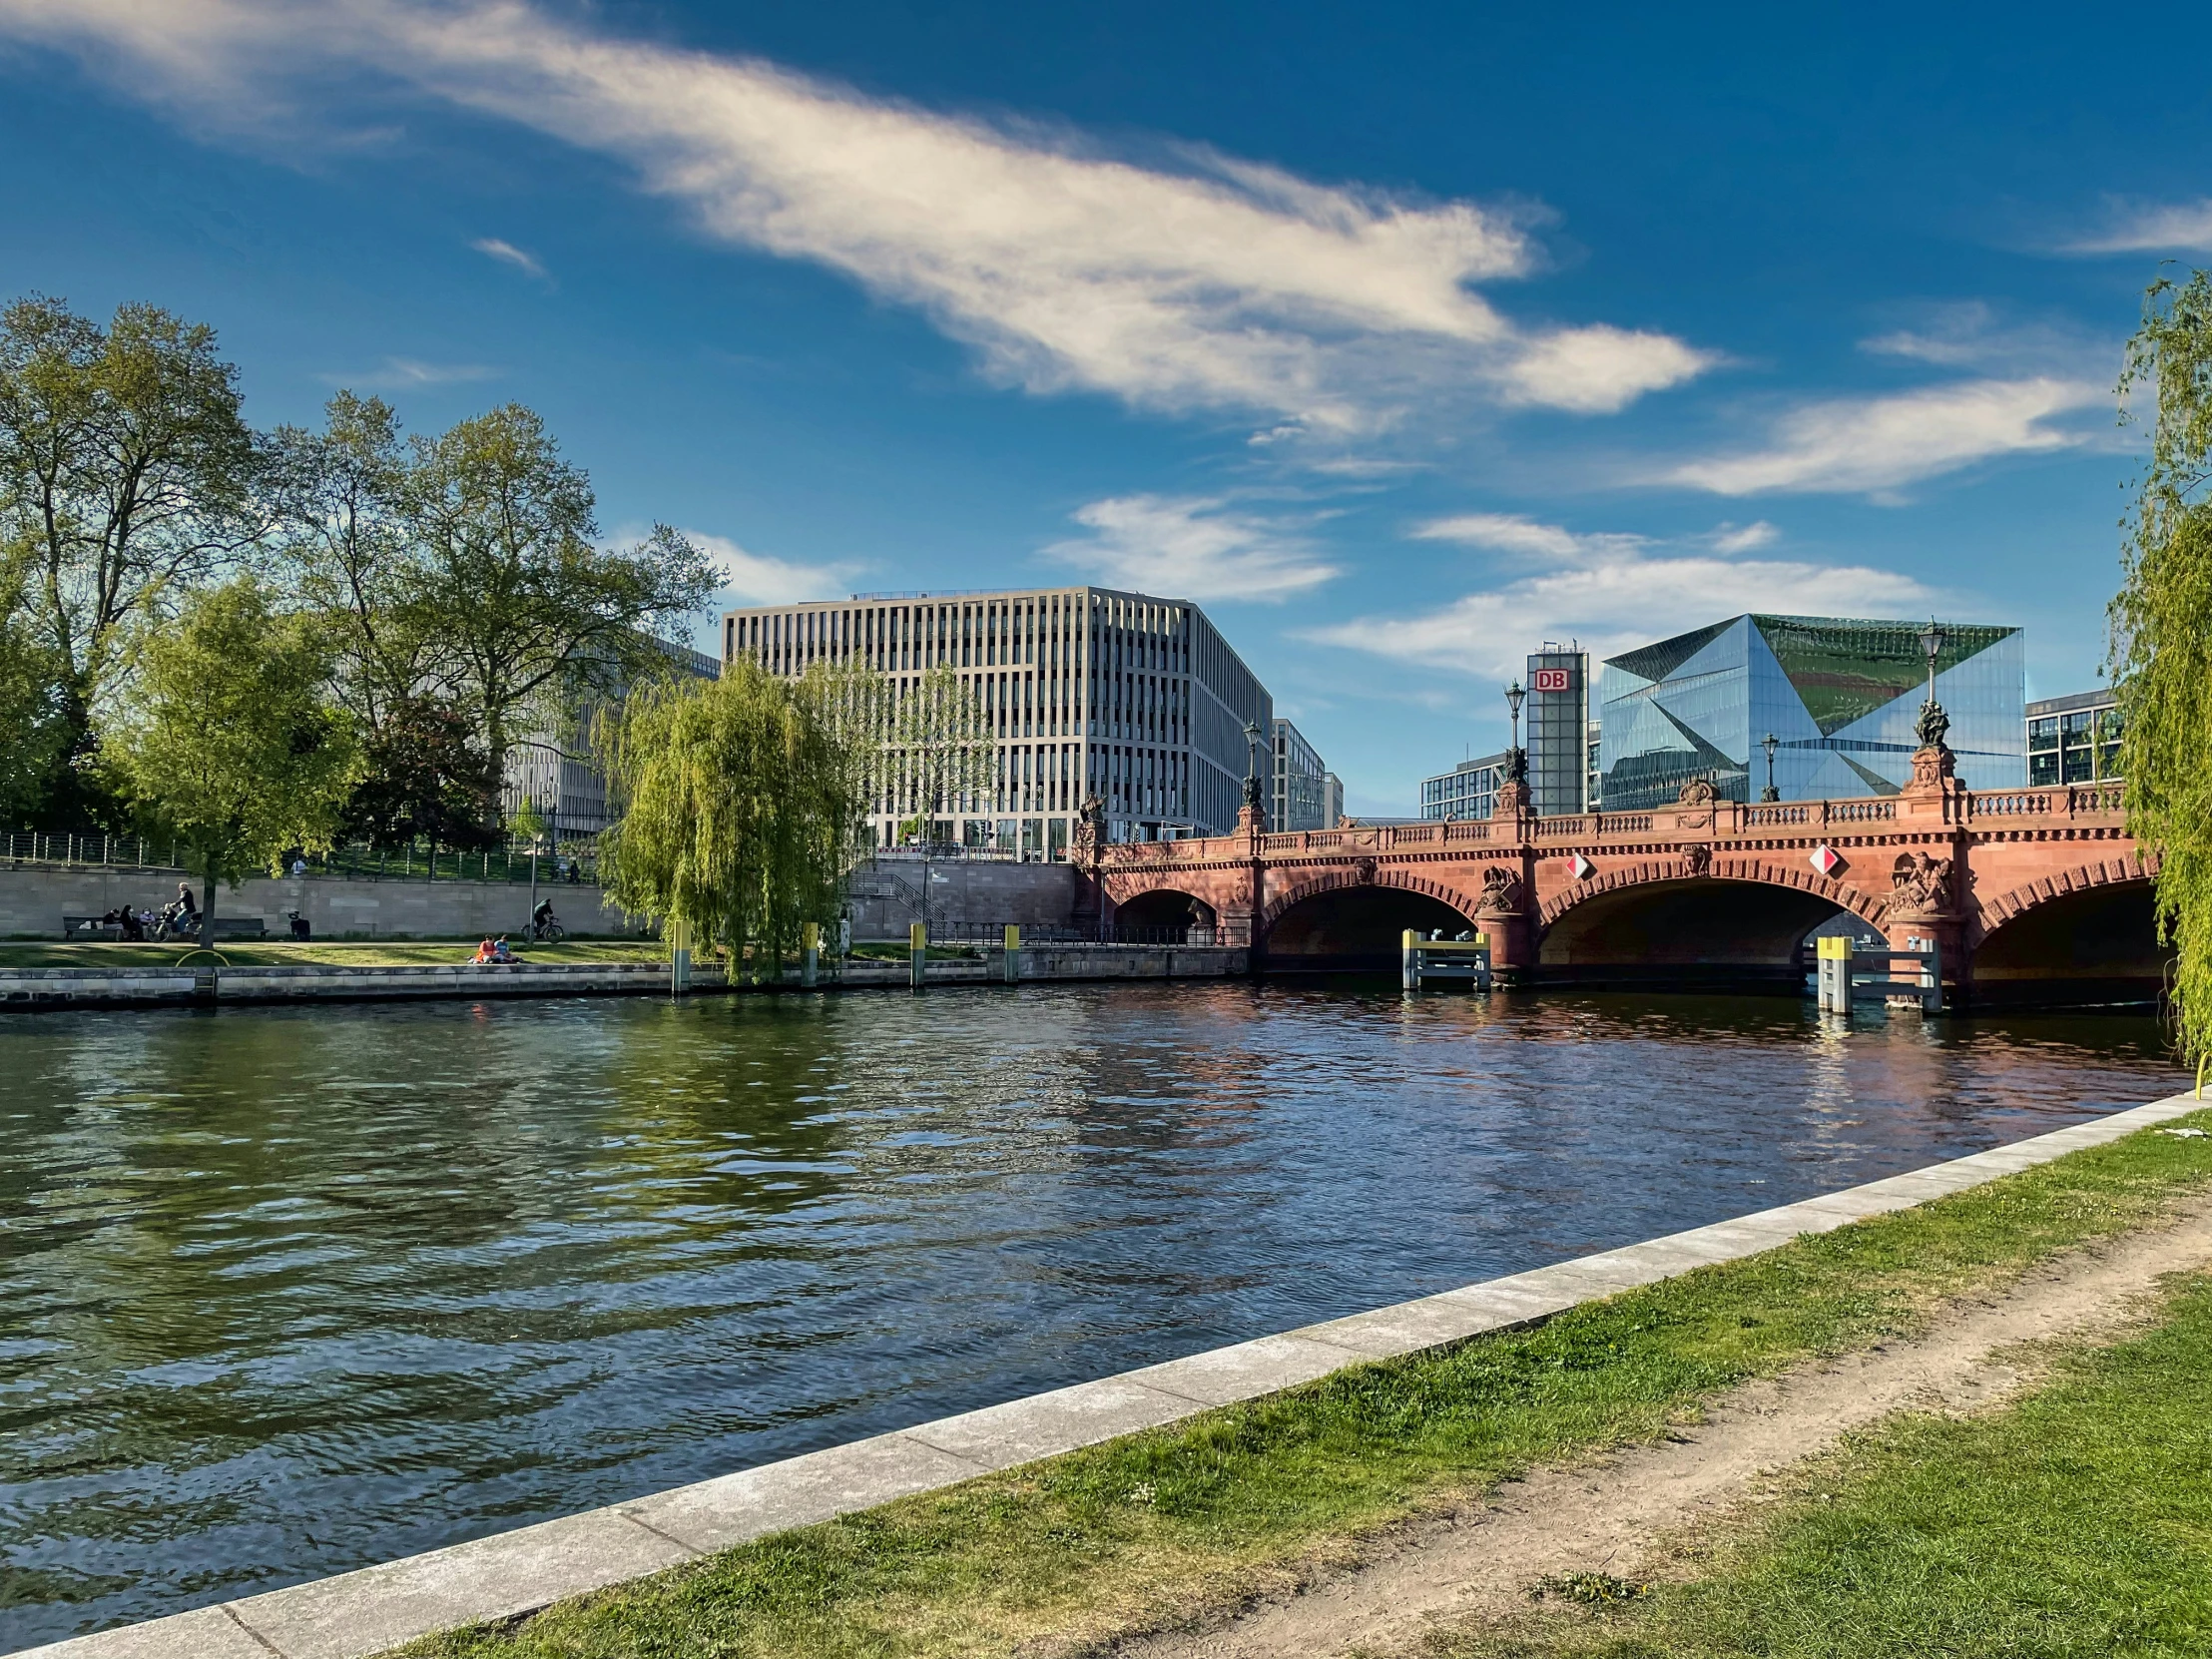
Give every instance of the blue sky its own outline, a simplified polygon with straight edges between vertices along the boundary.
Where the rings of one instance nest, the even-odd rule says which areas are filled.
[[[146,298],[218,326],[260,423],[308,419],[336,385],[381,392],[421,431],[513,397],[538,407],[594,481],[611,535],[672,521],[718,551],[739,601],[1086,579],[1199,599],[1346,781],[1353,811],[1411,812],[1417,777],[1504,742],[1499,684],[1542,637],[1615,650],[1743,610],[1970,618],[2024,625],[2032,696],[2094,684],[2136,438],[2113,421],[2118,355],[2161,260],[2212,264],[2212,24],[2168,16],[2151,33],[2076,10],[1577,8],[1187,6],[689,5],[549,0],[0,0],[0,294],[42,289],[94,312]]]

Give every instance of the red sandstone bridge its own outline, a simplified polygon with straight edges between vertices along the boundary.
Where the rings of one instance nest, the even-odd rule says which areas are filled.
[[[1643,812],[1540,819],[1526,814],[1510,784],[1493,819],[1267,834],[1253,808],[1232,836],[1076,848],[1108,919],[1125,926],[1210,928],[1220,942],[1250,945],[1256,970],[1374,967],[1393,964],[1402,928],[1486,931],[1497,968],[1525,983],[1801,986],[1806,936],[1840,912],[1860,918],[1901,951],[1914,936],[1940,942],[1947,1001],[2052,1005],[2142,998],[2158,993],[2166,966],[2154,939],[2148,863],[2125,830],[2119,785],[1974,792],[1956,782],[1947,750],[1916,754],[1914,780],[1898,796],[1753,805],[1714,799],[1710,786],[1691,783],[1674,806]]]

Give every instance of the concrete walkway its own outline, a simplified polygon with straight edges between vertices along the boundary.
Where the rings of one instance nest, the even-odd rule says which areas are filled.
[[[45,1659],[356,1659],[439,1629],[518,1614],[774,1532],[837,1516],[1310,1382],[1339,1370],[1536,1321],[1576,1305],[1953,1193],[2186,1114],[2201,1104],[2185,1094],[1930,1168],[1636,1245],[1019,1399],[576,1515],[289,1588],[29,1650]]]

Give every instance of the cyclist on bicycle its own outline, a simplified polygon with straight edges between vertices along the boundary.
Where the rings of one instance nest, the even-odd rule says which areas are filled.
[[[551,926],[558,925],[549,896],[539,902],[532,915],[531,937],[536,938],[543,938]]]

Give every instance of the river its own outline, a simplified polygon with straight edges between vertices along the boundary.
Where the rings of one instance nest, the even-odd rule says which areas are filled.
[[[1794,1001],[1597,995],[1403,997],[1376,986],[1191,982],[909,993],[0,1016],[0,1651],[331,1573],[1080,1380],[1762,1208],[2008,1141],[2171,1092],[2180,1084],[2151,1020],[2111,1016],[1947,1022],[1863,1015],[1845,1032]]]

